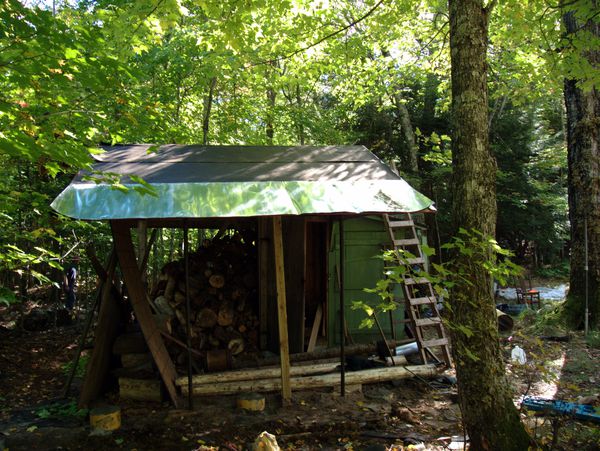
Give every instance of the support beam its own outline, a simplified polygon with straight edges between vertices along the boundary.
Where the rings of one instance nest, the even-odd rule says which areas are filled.
[[[268,379],[276,379],[280,377],[280,369],[276,367],[271,368],[249,369],[201,374],[193,376],[192,381],[194,386],[199,385],[215,384],[227,382]],[[323,374],[337,372],[338,361],[325,363],[315,363],[308,365],[291,366],[290,370],[290,376],[301,376]],[[188,381],[187,377],[179,377],[176,381],[176,385],[182,387],[187,385]]]
[[[281,385],[282,399],[284,404],[289,404],[291,400],[290,369],[289,351],[286,302],[285,279],[283,246],[282,233],[282,225],[280,216],[273,217],[275,262],[277,293],[278,319],[281,371]]]
[[[177,408],[181,407],[182,403],[174,384],[177,375],[175,367],[167,351],[159,331],[154,321],[136,259],[129,226],[119,221],[111,221],[111,225],[115,247],[121,268],[124,280],[128,290],[130,301],[137,319],[141,327],[143,334],[172,401]]]
[[[345,265],[345,256],[344,223],[342,218],[340,218],[339,223],[339,266],[340,270],[339,281],[339,295],[340,307],[339,311],[340,321],[340,359],[341,363],[340,380],[340,394],[343,398],[345,395],[345,381],[346,377],[345,372],[345,329],[346,325],[344,308],[345,304],[344,292],[345,288],[344,281]]]
[[[185,298],[186,328],[187,356],[188,362],[187,368],[188,388],[191,394],[192,386],[192,375],[193,371],[192,364],[193,366],[191,348],[191,330],[190,317],[191,313],[189,279],[189,244],[187,223],[184,227],[184,251],[185,273]],[[189,410],[193,410],[193,396],[189,393],[188,400],[188,406]]]
[[[258,257],[259,305],[259,314],[260,318],[259,322],[260,338],[259,343],[262,350],[267,349],[268,331],[268,281],[269,247],[268,230],[268,218],[258,218]]]
[[[116,257],[111,256],[106,272],[106,281],[101,285],[100,306],[97,325],[95,330],[94,347],[89,361],[87,365],[83,385],[81,389],[78,404],[80,408],[88,407],[90,403],[99,396],[109,370],[113,344],[118,334],[118,326],[121,319],[121,311],[117,299],[118,296],[111,282],[116,264]]]
[[[307,352],[313,352],[315,349],[317,341],[319,329],[321,324],[321,322],[323,315],[323,309],[322,304],[318,304],[316,312],[315,317],[311,331],[310,337],[307,349]]]

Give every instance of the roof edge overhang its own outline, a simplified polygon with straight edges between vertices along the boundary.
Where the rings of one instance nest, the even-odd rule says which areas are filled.
[[[350,215],[408,213],[435,211],[432,200],[415,190],[402,178],[395,180],[327,181],[271,181],[184,183],[161,183],[151,184],[155,194],[143,194],[134,188],[142,186],[133,184],[125,185],[126,193],[107,184],[84,183],[80,182],[69,185],[51,204],[52,208],[63,215],[82,220],[170,219],[199,218],[243,218],[282,215]]]

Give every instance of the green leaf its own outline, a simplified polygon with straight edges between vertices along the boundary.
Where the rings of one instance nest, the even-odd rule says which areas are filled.
[[[481,359],[478,357],[467,348],[465,348],[464,351],[466,356],[473,361],[476,362],[480,361]]]
[[[429,246],[426,244],[421,244],[421,248],[424,254],[428,257],[430,257],[437,254],[436,253],[435,248],[433,248]]]
[[[468,327],[464,325],[457,325],[456,328],[458,330],[464,334],[467,338],[469,338],[473,336],[473,331]]]

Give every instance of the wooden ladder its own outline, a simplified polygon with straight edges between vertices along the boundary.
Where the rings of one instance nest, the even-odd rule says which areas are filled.
[[[438,309],[434,290],[429,280],[423,277],[418,277],[418,273],[425,270],[425,260],[422,252],[421,245],[412,216],[407,213],[391,217],[386,214],[382,216],[399,264],[408,267],[409,271],[404,274],[402,283],[405,300],[405,308],[407,317],[407,322],[411,324],[413,334],[418,346],[423,363],[427,363],[427,354],[437,358],[430,348],[441,347],[442,359],[449,368],[452,364],[449,345]],[[425,330],[434,330],[436,337],[432,338],[425,338]],[[409,258],[403,256],[402,250],[413,255]],[[428,317],[422,317],[426,310],[430,313]],[[396,237],[398,231],[402,231],[401,238]]]

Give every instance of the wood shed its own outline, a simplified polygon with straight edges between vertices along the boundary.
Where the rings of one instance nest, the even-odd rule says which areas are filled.
[[[257,320],[256,348],[279,354],[283,399],[290,398],[290,355],[314,349],[317,342],[341,347],[342,358],[349,339],[357,343],[372,341],[380,332],[358,328],[362,314],[349,308],[354,299],[370,300],[363,288],[373,287],[382,274],[383,261],[375,257],[390,243],[389,226],[381,215],[433,211],[432,201],[415,190],[363,146],[286,147],[165,145],[106,146],[97,156],[92,171],[81,171],[51,205],[56,211],[70,217],[90,221],[107,220],[112,228],[115,258],[108,268],[107,283],[110,292],[111,274],[118,260],[129,301],[168,393],[175,405],[181,405],[181,394],[175,382],[178,377],[175,364],[165,345],[165,335],[156,322],[157,305],[151,297],[165,294],[164,286],[150,296],[144,284],[141,270],[143,255],[136,256],[131,229],[182,228],[186,236],[191,229],[235,230],[250,231],[240,242],[251,243],[256,251],[256,263],[245,264],[256,277],[254,308]],[[193,251],[186,248],[186,259],[181,264],[180,304],[184,313],[178,317],[188,336],[181,345],[186,347],[190,361],[203,350],[194,349],[191,337],[198,313],[191,313],[194,303],[204,304],[202,287],[190,287],[190,267],[194,270]],[[220,304],[233,302],[215,278],[207,289],[218,314]],[[398,309],[380,325],[386,335],[401,334],[403,327],[395,328],[393,323],[401,323],[403,310]],[[102,173],[119,178],[120,190],[101,180]],[[107,314],[108,305],[101,305],[99,323]],[[215,275],[204,260],[202,270],[208,276]],[[188,366],[191,394],[191,362]],[[341,382],[343,388],[345,374],[342,369]]]

